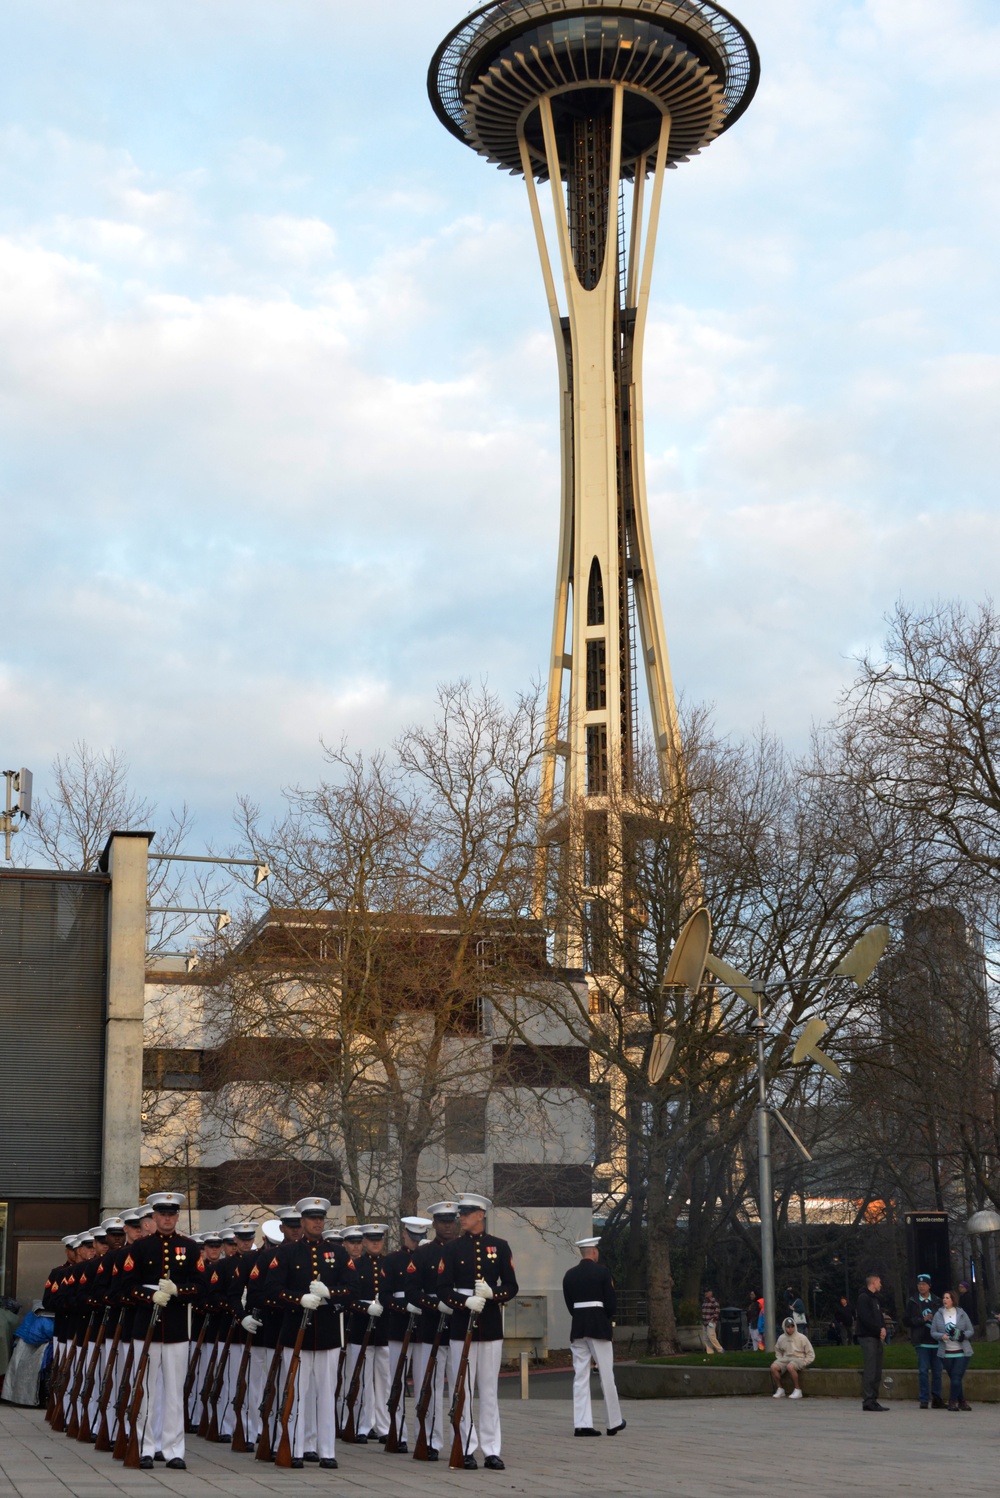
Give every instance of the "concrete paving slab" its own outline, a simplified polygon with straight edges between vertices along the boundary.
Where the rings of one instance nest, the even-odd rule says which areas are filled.
[[[574,1440],[568,1383],[565,1397],[503,1402],[505,1474],[450,1472],[445,1462],[421,1465],[408,1456],[387,1456],[380,1446],[339,1448],[340,1470],[284,1472],[191,1437],[187,1473],[167,1472],[159,1463],[152,1473],[126,1471],[109,1457],[51,1432],[41,1413],[0,1405],[0,1498],[238,1498],[296,1498],[339,1493],[379,1498],[427,1498],[444,1493],[493,1491],[556,1498],[771,1498],[784,1464],[793,1463],[796,1486],[806,1486],[812,1498],[868,1498],[927,1493],[929,1473],[941,1471],[942,1453],[947,1452],[947,1488],[965,1498],[997,1498],[996,1464],[1000,1419],[996,1406],[975,1407],[971,1413],[922,1412],[912,1403],[895,1402],[887,1415],[870,1415],[844,1400],[773,1401],[769,1397],[673,1401],[625,1401],[628,1429],[615,1439]]]

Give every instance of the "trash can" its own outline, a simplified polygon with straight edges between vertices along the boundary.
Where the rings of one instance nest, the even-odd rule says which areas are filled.
[[[747,1321],[746,1314],[741,1308],[732,1306],[721,1309],[718,1333],[719,1341],[726,1352],[741,1352],[748,1341]]]

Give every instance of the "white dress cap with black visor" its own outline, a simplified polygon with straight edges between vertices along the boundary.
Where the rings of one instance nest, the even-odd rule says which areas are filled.
[[[332,1203],[327,1199],[317,1196],[300,1199],[295,1205],[295,1211],[302,1217],[325,1217],[330,1209]]]
[[[575,1241],[575,1247],[582,1249],[597,1247],[601,1242],[600,1236],[584,1237]]]
[[[184,1204],[185,1198],[183,1193],[171,1191],[150,1193],[147,1197],[147,1205],[153,1209],[168,1213],[178,1211]]]
[[[459,1193],[456,1199],[458,1211],[460,1215],[467,1212],[480,1210],[486,1213],[493,1208],[491,1200],[481,1195],[473,1193]]]

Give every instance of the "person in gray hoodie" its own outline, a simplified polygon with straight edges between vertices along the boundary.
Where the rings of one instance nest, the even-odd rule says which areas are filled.
[[[782,1333],[777,1339],[775,1345],[775,1360],[771,1366],[771,1374],[775,1387],[774,1398],[785,1398],[785,1391],[782,1385],[782,1374],[787,1371],[793,1385],[791,1399],[802,1399],[799,1375],[801,1370],[810,1365],[815,1359],[815,1353],[809,1338],[803,1333],[798,1331],[793,1317],[789,1316],[784,1320]]]
[[[973,1354],[971,1342],[974,1331],[969,1315],[959,1307],[957,1295],[947,1289],[943,1294],[941,1308],[935,1313],[931,1326],[931,1334],[938,1343],[938,1352],[949,1375],[950,1397],[948,1408],[953,1411],[972,1409],[964,1397],[963,1385],[964,1375]]]

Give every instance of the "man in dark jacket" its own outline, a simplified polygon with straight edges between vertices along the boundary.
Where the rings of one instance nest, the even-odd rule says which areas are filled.
[[[931,1293],[931,1280],[929,1274],[920,1274],[917,1278],[917,1293],[908,1299],[902,1322],[909,1330],[918,1361],[918,1376],[920,1409],[927,1409],[932,1398],[934,1408],[945,1408],[942,1393],[942,1361],[938,1355],[938,1345],[931,1334],[931,1325],[935,1312],[941,1307],[941,1299]]]
[[[881,1381],[886,1330],[881,1296],[881,1280],[879,1275],[872,1273],[866,1277],[866,1289],[859,1294],[855,1311],[858,1342],[863,1351],[862,1407],[865,1412],[886,1412],[887,1408],[878,1402],[878,1393]]]
[[[438,1351],[431,1374],[430,1397],[425,1424],[429,1460],[438,1461],[440,1444],[446,1433],[443,1404],[445,1375],[449,1354],[449,1321],[453,1313],[452,1307],[438,1299],[438,1267],[447,1244],[455,1240],[461,1232],[457,1202],[444,1200],[427,1208],[433,1224],[434,1237],[419,1247],[414,1255],[419,1282],[417,1300],[423,1313],[417,1329],[413,1363],[415,1403],[418,1403],[435,1341],[439,1342]]]
[[[575,1245],[580,1252],[580,1262],[566,1272],[563,1282],[563,1292],[566,1305],[571,1314],[571,1349],[574,1371],[574,1434],[578,1437],[599,1436],[600,1432],[594,1427],[590,1386],[591,1362],[596,1363],[606,1408],[608,1436],[615,1435],[625,1427],[615,1384],[613,1366],[613,1320],[616,1310],[616,1293],[610,1270],[599,1263],[599,1237],[579,1239]]]

